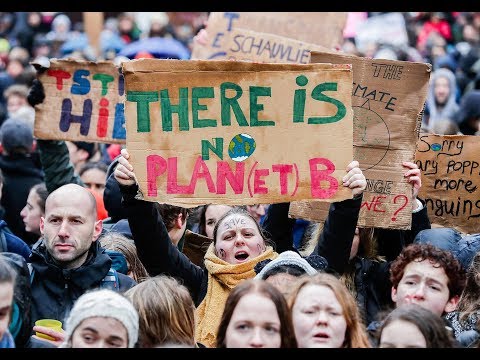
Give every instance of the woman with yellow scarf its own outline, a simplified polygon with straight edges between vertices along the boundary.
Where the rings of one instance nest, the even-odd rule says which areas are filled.
[[[123,205],[127,209],[128,219],[139,257],[150,275],[166,274],[181,280],[184,285],[188,288],[197,307],[196,316],[196,341],[208,347],[215,347],[218,328],[226,300],[231,290],[243,280],[253,278],[255,274],[254,267],[260,260],[275,259],[278,255],[265,237],[259,224],[248,212],[240,208],[233,208],[219,219],[214,229],[213,240],[206,253],[203,268],[192,263],[170,240],[165,226],[155,203],[136,199],[138,187],[132,165],[128,162],[129,156],[127,150],[123,149],[113,176],[119,183],[123,199]],[[347,168],[347,173],[343,180],[343,185],[352,188],[354,195],[362,193],[366,186],[366,181],[357,161],[353,161]]]

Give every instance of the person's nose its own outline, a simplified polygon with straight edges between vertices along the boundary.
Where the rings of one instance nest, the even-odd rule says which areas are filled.
[[[417,299],[423,299],[425,296],[425,288],[426,284],[422,283],[419,283],[416,288],[414,292],[414,298]]]
[[[235,240],[235,244],[238,246],[244,245],[245,243],[245,241],[241,233],[239,231],[236,235]]]
[[[260,328],[256,327],[257,328],[254,328],[252,336],[250,340],[250,346],[255,348],[259,348],[264,347],[264,343],[262,335],[262,331]]]
[[[324,311],[319,311],[318,315],[317,316],[317,324],[319,324],[326,325],[328,322],[328,314]]]
[[[68,226],[68,221],[62,221],[62,222],[59,228],[58,235],[60,237],[67,237],[69,235]]]
[[[27,213],[25,212],[27,212],[26,207],[25,207],[21,210],[20,215],[22,218],[26,217]]]

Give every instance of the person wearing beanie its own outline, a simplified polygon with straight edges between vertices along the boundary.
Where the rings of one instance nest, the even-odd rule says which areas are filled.
[[[73,307],[66,321],[65,328],[65,341],[59,346],[63,348],[133,348],[138,340],[139,318],[137,311],[134,307],[130,300],[123,295],[108,289],[101,289],[87,292],[78,298]]]
[[[326,259],[321,256],[313,254],[306,258],[304,258],[294,251],[283,251],[275,260],[265,260],[257,264],[255,270],[257,274],[254,279],[264,280],[276,286],[287,298],[292,283],[296,278],[305,274],[314,275],[318,272],[326,269],[328,265]],[[311,265],[310,260],[315,266],[315,268]]]

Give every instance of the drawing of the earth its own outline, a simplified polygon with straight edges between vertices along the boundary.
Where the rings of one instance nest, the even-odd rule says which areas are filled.
[[[390,133],[387,125],[381,116],[374,111],[369,109],[356,106],[352,106],[354,114],[353,120],[354,130],[353,136],[354,142],[354,159],[359,161],[363,171],[375,168],[385,157],[390,148]]]
[[[228,153],[230,157],[233,161],[240,162],[245,160],[252,155],[256,147],[256,143],[254,139],[248,134],[243,133],[237,135],[233,137],[229,144],[228,149]]]

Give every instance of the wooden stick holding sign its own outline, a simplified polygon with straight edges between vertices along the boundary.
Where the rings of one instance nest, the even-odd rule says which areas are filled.
[[[142,59],[122,64],[126,93],[125,111],[127,130],[127,146],[144,199],[188,207],[209,203],[232,204],[274,203],[301,199],[335,201],[352,197],[351,190],[341,186],[346,167],[352,160],[353,126],[351,104],[352,74],[350,65],[314,64],[265,64],[231,61],[173,60]]]

